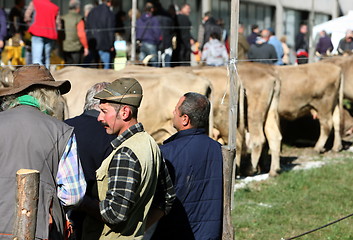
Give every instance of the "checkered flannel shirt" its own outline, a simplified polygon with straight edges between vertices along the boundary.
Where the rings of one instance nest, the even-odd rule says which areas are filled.
[[[135,193],[140,184],[141,178],[141,166],[138,159],[131,149],[124,147],[117,151],[110,164],[108,172],[108,190],[106,194],[106,198],[99,204],[101,215],[105,221],[111,224],[117,224],[127,220],[129,210],[135,203],[134,201]],[[153,203],[153,207],[159,208],[167,214],[170,210],[175,197],[175,192],[168,170],[163,159],[160,166],[160,172],[158,180],[156,194]],[[126,140],[135,134],[144,131],[143,125],[139,123],[132,126],[111,142],[114,149],[118,147]]]
[[[57,195],[61,202],[64,206],[68,206],[77,204],[84,195],[86,191],[86,183],[82,167],[78,155],[76,138],[74,134],[72,134],[67,144],[64,152],[60,160],[57,173],[56,180],[58,187],[58,191]]]

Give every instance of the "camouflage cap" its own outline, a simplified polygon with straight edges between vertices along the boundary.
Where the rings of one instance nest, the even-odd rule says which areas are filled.
[[[133,106],[139,108],[142,98],[143,94],[142,88],[140,84],[136,79],[132,78],[119,78],[108,85],[100,92],[95,95],[94,98],[102,100],[109,102],[120,104],[125,104]]]

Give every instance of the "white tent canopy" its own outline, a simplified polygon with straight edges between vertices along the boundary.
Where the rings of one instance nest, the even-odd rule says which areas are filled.
[[[340,40],[341,39],[345,36],[345,34],[348,29],[353,30],[353,11],[349,11],[347,15],[331,20],[315,26],[313,28],[313,34],[312,36],[316,39],[320,31],[324,30],[329,34],[331,34],[331,40],[333,44],[334,48],[334,53],[337,52],[337,48]]]

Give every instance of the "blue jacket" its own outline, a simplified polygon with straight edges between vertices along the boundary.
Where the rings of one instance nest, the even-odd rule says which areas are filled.
[[[200,240],[221,239],[223,198],[222,183],[222,160],[221,145],[207,136],[204,129],[188,129],[177,133],[165,141],[161,148],[163,156],[166,160],[175,188],[177,198],[170,213],[161,219],[152,239],[181,239],[186,240],[193,239]]]
[[[160,43],[161,39],[161,33],[160,24],[157,18],[149,14],[145,13],[137,20],[136,25],[136,39],[141,40],[141,42],[146,42],[152,44],[157,45]]]
[[[277,61],[273,64],[278,65],[283,65],[282,56],[283,58],[283,49],[282,44],[275,36],[271,36],[268,42],[268,44],[272,44],[270,45],[274,46],[277,56]]]

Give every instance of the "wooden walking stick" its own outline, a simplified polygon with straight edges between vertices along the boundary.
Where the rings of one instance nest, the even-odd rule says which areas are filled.
[[[13,231],[13,240],[33,240],[35,237],[36,226],[37,212],[39,193],[39,178],[40,176],[39,171],[35,170],[27,169],[19,169],[16,174],[17,189],[16,196],[16,210],[14,226]]]

